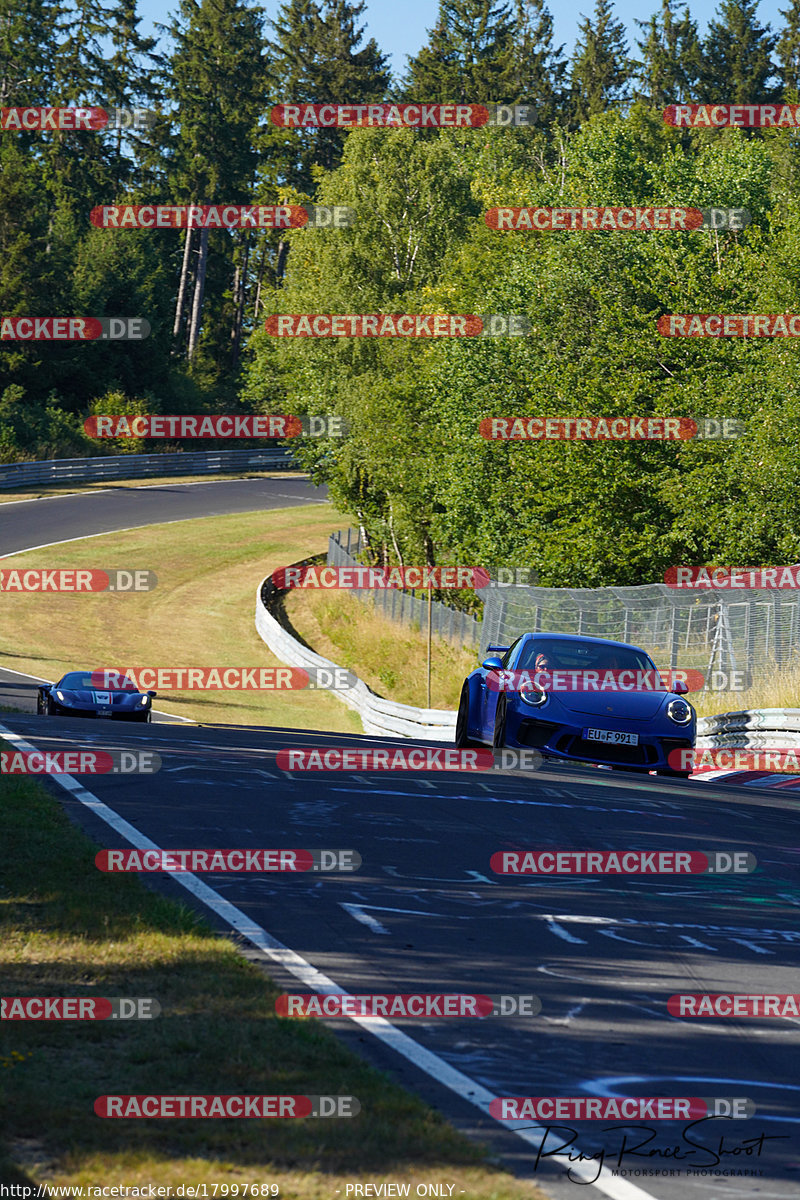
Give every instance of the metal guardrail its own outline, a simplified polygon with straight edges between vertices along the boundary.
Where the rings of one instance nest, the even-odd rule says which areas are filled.
[[[375,695],[360,678],[352,688],[330,691],[332,695],[359,713],[365,733],[385,737],[413,737],[418,739],[454,741],[456,711],[418,708],[383,699]],[[308,669],[340,670],[336,664],[310,650],[290,635],[269,611],[269,605],[282,592],[273,584],[271,576],[264,580],[257,591],[255,622],[256,630],[273,654],[286,665]],[[300,567],[306,563],[291,564]]]
[[[794,749],[800,747],[800,709],[773,708],[758,710],[746,710],[722,713],[698,720],[698,732],[696,744],[700,748],[747,749],[776,748]]]
[[[0,488],[16,488],[31,484],[59,484],[83,481],[114,480],[180,474],[205,474],[252,469],[289,470],[298,467],[287,448],[260,449],[247,449],[119,455],[91,458],[62,459],[0,464]]]

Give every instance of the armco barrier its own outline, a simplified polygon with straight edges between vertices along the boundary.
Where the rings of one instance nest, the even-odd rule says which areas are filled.
[[[267,449],[238,449],[232,450],[119,455],[93,458],[62,459],[5,464],[0,464],[0,488],[16,488],[31,484],[59,484],[84,481],[111,480],[181,474],[207,474],[243,470],[279,470],[298,469],[288,449],[280,447]]]
[[[456,711],[419,708],[386,700],[375,695],[363,681],[359,680],[352,689],[331,691],[335,697],[359,713],[365,733],[379,736],[394,737],[412,737],[425,740],[454,741]],[[290,635],[269,611],[269,607],[281,593],[269,576],[264,580],[257,591],[255,622],[257,632],[273,654],[287,666],[336,670],[338,665],[307,648]],[[306,561],[292,565],[306,565]]]
[[[698,734],[696,743],[699,748],[756,749],[774,747],[792,749],[800,747],[800,709],[773,708],[760,710],[746,710],[719,714],[698,720]]]

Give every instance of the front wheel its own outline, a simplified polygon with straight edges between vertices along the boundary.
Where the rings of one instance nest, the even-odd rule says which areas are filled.
[[[507,703],[505,695],[501,693],[498,697],[495,719],[493,739],[492,746],[493,750],[502,750],[506,744],[506,729]]]
[[[468,735],[469,699],[469,687],[466,682],[462,688],[457,715],[455,735],[455,745],[460,748],[466,748],[477,744]]]

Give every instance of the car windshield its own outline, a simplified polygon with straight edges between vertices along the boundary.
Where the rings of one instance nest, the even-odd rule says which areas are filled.
[[[541,669],[554,670],[630,670],[651,672],[655,670],[654,664],[644,652],[630,648],[578,640],[552,640],[538,638],[527,643],[520,655],[517,668],[523,670]]]
[[[96,671],[87,673],[83,672],[71,672],[66,674],[56,686],[65,690],[133,691],[137,690],[135,685],[127,676],[122,676],[117,672]]]

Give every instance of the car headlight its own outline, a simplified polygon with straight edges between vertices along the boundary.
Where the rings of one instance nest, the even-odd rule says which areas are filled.
[[[519,692],[520,698],[526,703],[534,707],[541,707],[547,702],[547,693],[539,689],[526,689]]]
[[[140,699],[140,705],[144,706],[149,703],[150,697],[146,695],[142,695]]]
[[[685,725],[691,722],[693,714],[693,709],[684,699],[675,699],[670,701],[667,707],[667,714],[670,719],[676,723],[681,725]]]
[[[60,690],[56,690],[55,693],[56,697],[60,700],[64,702],[65,698],[63,694]]]

